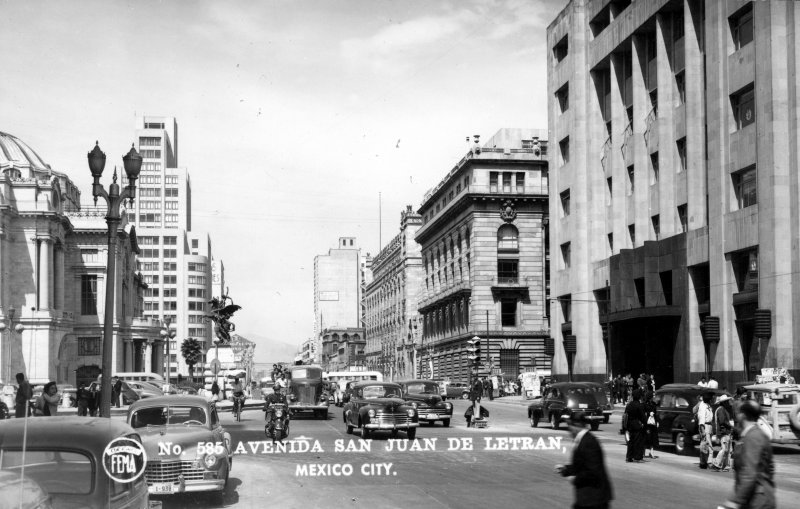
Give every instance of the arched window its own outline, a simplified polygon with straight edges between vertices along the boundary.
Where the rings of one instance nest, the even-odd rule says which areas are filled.
[[[505,224],[499,228],[497,235],[498,244],[497,247],[499,251],[518,251],[518,231],[516,227],[509,224]]]

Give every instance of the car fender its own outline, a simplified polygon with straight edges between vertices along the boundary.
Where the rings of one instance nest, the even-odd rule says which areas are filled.
[[[790,409],[789,418],[791,427],[795,433],[800,433],[800,404],[796,404]]]

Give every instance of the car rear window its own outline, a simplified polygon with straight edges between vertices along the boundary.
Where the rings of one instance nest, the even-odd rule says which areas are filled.
[[[439,394],[438,386],[433,383],[408,383],[407,386],[407,392],[414,394]]]
[[[139,428],[148,426],[181,425],[188,423],[195,425],[206,425],[206,413],[204,407],[194,406],[157,406],[139,409],[131,415],[129,424],[134,428]]]
[[[78,452],[57,450],[33,450],[27,449],[24,455],[24,474],[37,482],[45,492],[52,494],[88,494],[92,492],[93,486],[93,468],[91,459],[86,455]],[[20,473],[23,465],[23,452],[14,450],[1,450],[0,455],[0,469],[7,470]]]

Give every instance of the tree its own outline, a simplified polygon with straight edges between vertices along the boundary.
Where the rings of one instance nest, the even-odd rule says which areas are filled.
[[[182,342],[181,349],[181,353],[186,363],[189,367],[189,373],[193,383],[194,381],[194,365],[198,363],[202,358],[203,351],[202,344],[197,339],[189,337]]]

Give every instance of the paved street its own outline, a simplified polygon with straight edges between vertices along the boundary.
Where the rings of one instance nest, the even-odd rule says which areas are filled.
[[[417,434],[417,450],[387,452],[387,448],[410,447],[413,442],[391,439],[390,434],[378,434],[369,447],[359,445],[359,431],[347,436],[342,420],[341,409],[332,407],[327,422],[302,417],[292,420],[289,447],[307,444],[307,452],[277,452],[263,443],[263,412],[254,409],[245,411],[242,422],[232,422],[231,415],[224,412],[222,420],[242,452],[235,457],[228,489],[222,501],[201,495],[163,498],[165,508],[194,507],[258,507],[277,504],[284,508],[337,507],[552,507],[570,507],[573,494],[569,481],[554,474],[552,465],[569,461],[570,436],[565,429],[554,431],[547,427],[531,428],[526,418],[526,403],[515,397],[485,403],[492,413],[487,429],[466,429],[463,418],[454,418],[451,428],[421,426]],[[725,499],[733,484],[733,474],[699,470],[697,457],[675,455],[670,447],[663,447],[657,454],[660,458],[640,464],[624,463],[625,447],[619,433],[621,407],[610,421],[596,433],[602,442],[615,491],[614,508],[681,507],[712,508]],[[788,447],[775,450],[779,507],[785,507],[800,495],[800,448]],[[455,415],[462,416],[468,402],[455,400]],[[472,440],[473,450],[455,450],[457,445],[462,446]],[[344,449],[336,453],[337,440]],[[560,449],[547,449],[560,442]],[[523,450],[527,446],[545,449]]]

